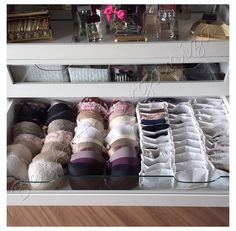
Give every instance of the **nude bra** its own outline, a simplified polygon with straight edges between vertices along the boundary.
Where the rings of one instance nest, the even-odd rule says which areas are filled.
[[[45,138],[45,139],[44,143],[55,142],[64,143],[62,144],[69,145],[72,138],[73,138],[73,134],[70,132],[62,130],[58,130],[60,131],[53,132],[48,134]]]

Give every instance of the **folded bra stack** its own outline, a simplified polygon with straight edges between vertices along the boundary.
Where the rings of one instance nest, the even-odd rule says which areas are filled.
[[[46,120],[47,110],[48,106],[43,103],[35,101],[29,102],[23,102],[16,106],[18,106],[16,119],[16,123],[13,128],[13,143],[7,146],[7,175],[12,176],[17,179],[23,180],[27,180],[28,176],[28,167],[33,157],[39,153],[43,144],[42,138],[43,136],[43,132],[42,127]]]
[[[75,129],[75,135],[71,143],[72,150],[72,154],[68,168],[70,176],[71,187],[77,189],[98,189],[104,187],[102,175],[104,175],[105,167],[105,147],[104,140],[105,132],[104,128],[105,124],[104,118],[106,118],[108,111],[106,103],[100,99],[95,97],[90,98],[85,98],[77,105],[78,113],[76,121],[77,121],[77,125]]]
[[[174,152],[172,168],[173,169],[175,178],[174,185],[177,188],[183,188],[206,187],[211,175],[214,170],[214,167],[208,159],[206,152],[205,142],[205,138],[203,133],[194,115],[191,104],[187,101],[188,102],[181,102],[175,105],[168,103],[168,113],[174,148]]]
[[[78,105],[77,127],[75,129],[75,135],[71,143],[72,150],[72,154],[68,168],[70,177],[71,187],[78,189],[100,189],[105,187],[118,188],[134,187],[134,181],[118,177],[137,176],[140,169],[140,161],[138,158],[138,144],[136,124],[135,110],[133,105],[129,102],[117,101],[114,102],[109,109],[106,103],[102,100],[98,98],[93,97],[91,98],[84,98]],[[137,180],[135,177],[135,185],[137,184]],[[108,177],[108,181],[104,179]],[[126,183],[124,186],[124,180]]]
[[[225,171],[229,172],[229,128],[228,113],[226,108],[222,99],[212,98],[200,98],[192,101],[192,106],[197,120],[201,128],[205,135],[206,148],[207,154],[209,159],[216,169]]]
[[[109,158],[108,163],[108,171],[111,177],[108,179],[110,180],[109,184],[111,188],[120,189],[120,188],[124,189],[134,188],[137,184],[137,177],[140,170],[140,160],[138,156],[138,151],[139,143],[137,135],[137,124],[135,114],[135,109],[132,103],[123,101],[114,101],[109,109],[109,128],[108,133],[105,139],[108,149]]]
[[[199,109],[204,111],[202,106],[195,100],[192,107],[190,100],[179,100],[179,102],[153,102],[138,103],[136,108],[139,127],[141,152],[141,176],[157,176],[153,178],[143,177],[140,178],[140,185],[144,187],[153,187],[166,185],[168,187],[184,188],[205,187],[210,180],[217,166],[225,169],[228,166],[219,165],[219,159],[212,161],[210,153],[218,157],[220,152],[223,161],[224,156],[223,152],[228,150],[226,146],[228,142],[221,127],[218,131],[223,133],[216,132],[216,127],[208,124],[204,121],[199,121],[200,115]],[[213,119],[213,113],[210,118],[205,115],[204,117],[216,122],[223,118],[217,118]],[[221,141],[216,144],[218,148],[213,148],[213,141]],[[218,106],[219,116],[223,109]],[[207,101],[205,107],[212,108]],[[169,176],[169,178],[165,178],[161,176]],[[223,121],[227,121],[225,116]],[[214,136],[218,137],[213,140]],[[210,133],[213,136],[209,137]]]
[[[58,101],[54,101],[51,106],[48,110],[46,123],[47,127],[47,133],[40,153],[34,157],[32,162],[29,167],[28,174],[29,179],[31,183],[31,187],[35,189],[54,189],[58,187],[64,174],[63,166],[65,166],[69,161],[71,153],[70,144],[73,137],[73,132],[75,125],[75,114],[73,108],[68,104],[64,102]]]
[[[138,120],[140,140],[141,152],[141,169],[140,176],[165,175],[169,176],[173,175],[173,171],[171,167],[172,162],[172,158],[174,150],[173,144],[171,138],[171,133],[169,128],[170,124],[168,117],[168,104],[165,102],[143,102],[145,103],[138,102],[136,109],[137,116]],[[140,178],[140,182],[141,186],[146,183],[145,181],[152,178]]]

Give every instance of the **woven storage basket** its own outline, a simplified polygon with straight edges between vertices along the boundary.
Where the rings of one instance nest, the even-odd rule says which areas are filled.
[[[14,82],[69,82],[69,76],[68,71],[66,66],[60,65],[25,65],[23,66],[11,66],[10,69]]]
[[[79,82],[83,83],[86,82],[107,82],[110,80],[109,76],[109,72],[108,67],[104,68],[94,68],[80,67],[76,66],[78,67],[69,67],[68,69],[70,77],[70,81],[73,82]]]

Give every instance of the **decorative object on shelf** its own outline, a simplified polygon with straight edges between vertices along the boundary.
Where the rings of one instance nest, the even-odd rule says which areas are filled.
[[[108,66],[91,67],[89,66],[72,66],[68,68],[69,73],[71,82],[85,83],[94,82],[109,82],[110,78],[109,77],[109,73]]]
[[[127,11],[125,22],[126,20],[126,24],[124,29],[116,31],[116,33],[129,34],[141,34],[141,32],[143,25],[143,13],[145,9],[145,5],[121,5],[121,8]]]
[[[126,11],[122,9],[117,9],[117,7],[110,5],[109,5],[103,10],[103,14],[106,15],[107,22],[110,24],[110,30],[113,32],[117,32],[115,31],[120,30],[124,28],[125,27]]]
[[[10,42],[20,42],[34,40],[48,39],[52,39],[52,33],[48,11],[38,11],[38,12],[16,13],[12,13],[7,15],[7,41]]]
[[[176,29],[177,27],[175,17],[175,11],[172,9],[159,9],[158,11],[158,15],[157,32],[157,39],[160,40],[164,40],[175,39],[176,37]]]
[[[229,39],[229,27],[226,23],[218,21],[211,21],[201,20],[193,24],[190,31],[194,38],[198,40],[212,40],[225,39]]]
[[[156,33],[157,27],[157,19],[158,15],[157,14],[158,10],[158,6],[156,5],[146,5],[146,9],[143,15],[143,28],[142,32],[145,34]]]
[[[141,31],[142,27],[137,25],[127,24],[123,27],[125,28],[119,29],[116,31],[116,35],[137,35],[141,34]]]
[[[116,34],[118,35],[115,35],[114,41],[117,42],[147,42],[148,40],[146,36],[142,35],[129,35],[123,34],[125,35],[120,34]]]
[[[91,7],[87,5],[82,6],[80,5],[76,7],[76,19],[77,27],[75,28],[77,32],[77,41],[79,40],[81,36],[86,36],[86,24],[87,18],[89,15],[90,17],[92,13],[91,11]]]
[[[87,38],[89,42],[96,42],[102,40],[102,35],[101,26],[100,17],[97,15],[93,15],[91,16],[87,16],[86,22],[86,26]]]

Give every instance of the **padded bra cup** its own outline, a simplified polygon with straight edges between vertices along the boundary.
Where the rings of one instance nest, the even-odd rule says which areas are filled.
[[[159,125],[144,126],[141,128],[145,131],[156,131],[165,129],[169,128],[169,124],[157,124]]]
[[[179,123],[188,122],[192,122],[194,125],[195,122],[193,118],[189,116],[186,116],[180,115],[174,118],[175,119],[170,119],[170,122],[175,124]]]
[[[119,116],[111,120],[109,124],[110,129],[111,129],[120,125],[134,125],[136,122],[136,117],[127,115],[122,115],[124,116]]]
[[[181,141],[175,142],[174,143],[175,148],[176,148],[184,146],[189,146],[195,148],[203,148],[201,144],[202,143],[196,140],[186,139]]]
[[[90,138],[100,141],[102,144],[103,142],[103,135],[99,130],[94,127],[87,125],[89,126],[84,125],[80,123],[75,129],[75,136],[73,140],[72,141],[72,142],[76,142],[76,139],[79,138]]]
[[[168,131],[164,131],[166,132],[157,133],[155,134],[156,133],[152,134],[148,134],[147,132],[147,134],[143,132],[143,134],[147,137],[154,139],[156,139],[161,136],[165,136],[168,135]]]
[[[107,136],[106,135],[105,141],[110,145],[116,141],[116,140],[124,138],[132,139],[133,140],[137,140],[136,130],[133,126],[127,125],[121,125],[123,126],[118,126],[110,130],[110,131]]]
[[[75,115],[74,112],[72,108],[66,104],[62,103],[58,103],[56,104],[51,106],[48,111],[47,118],[47,122],[48,124],[54,120],[59,119],[66,119],[72,121],[76,120],[75,119]]]
[[[166,119],[164,118],[160,118],[162,119],[158,119],[150,120],[151,119],[148,120],[144,119],[146,120],[142,119],[141,121],[141,124],[144,125],[152,125],[161,124],[165,124],[166,123]]]
[[[187,113],[187,114],[191,113],[191,111],[190,107],[186,104],[179,104],[172,109],[168,109],[169,112],[172,113]]]
[[[104,126],[102,122],[96,119],[92,118],[84,118],[80,120],[77,120],[77,126],[83,126],[80,124],[84,124],[86,126],[92,126],[96,128],[100,131],[102,132],[104,130]]]
[[[143,136],[142,135],[141,140],[148,143],[158,144],[168,142],[170,141],[170,136],[168,135],[164,136],[161,136],[155,139],[148,137]]]
[[[138,106],[138,108],[146,110],[144,109],[157,109],[155,110],[162,109],[167,109],[168,105],[166,102],[155,102],[145,103],[141,103],[139,102],[137,106]]]
[[[172,134],[175,135],[179,134],[179,135],[186,132],[195,133],[199,132],[198,128],[197,127],[193,127],[192,125],[192,127],[188,126],[189,127],[185,127],[174,129],[172,129]]]

